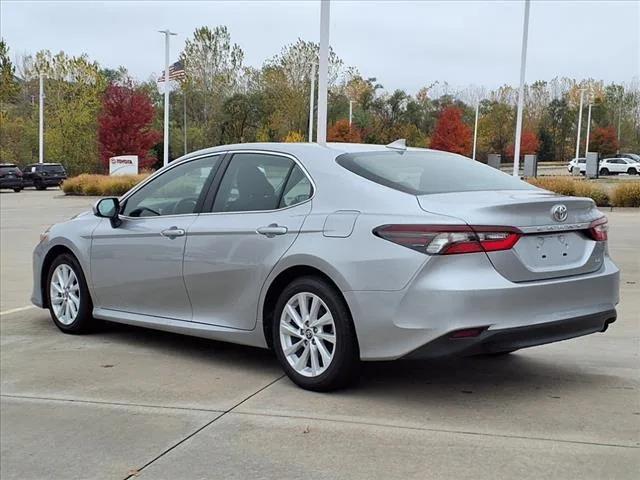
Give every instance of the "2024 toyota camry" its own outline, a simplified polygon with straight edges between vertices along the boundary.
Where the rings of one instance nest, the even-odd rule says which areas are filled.
[[[54,322],[66,334],[88,331],[95,318],[273,349],[287,375],[299,386],[314,390],[329,390],[344,386],[356,378],[360,360],[383,360],[451,355],[496,354],[602,331],[616,319],[619,273],[607,252],[607,220],[590,199],[554,195],[466,157],[437,151],[356,144],[239,144],[194,152],[163,168],[122,197],[100,199],[93,210],[47,229],[34,252],[34,304],[49,309]]]

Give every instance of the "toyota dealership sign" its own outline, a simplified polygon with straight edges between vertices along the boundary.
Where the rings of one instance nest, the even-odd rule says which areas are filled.
[[[138,174],[138,155],[123,155],[121,156],[111,157],[109,160],[109,175],[134,175]]]

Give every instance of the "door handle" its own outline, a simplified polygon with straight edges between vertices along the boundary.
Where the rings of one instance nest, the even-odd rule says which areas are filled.
[[[271,238],[277,235],[285,235],[288,231],[287,227],[283,226],[280,226],[275,223],[265,226],[257,228],[256,232],[269,238]]]
[[[160,233],[161,236],[173,239],[180,236],[184,236],[185,235],[185,231],[184,229],[180,229],[174,226],[168,229],[162,230]]]

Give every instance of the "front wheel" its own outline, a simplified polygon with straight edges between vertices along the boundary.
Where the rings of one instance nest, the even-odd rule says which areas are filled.
[[[13,189],[15,193],[19,193],[22,189],[23,188],[15,188]]]
[[[355,382],[358,376],[360,363],[357,339],[349,311],[344,301],[335,288],[319,277],[304,277],[295,280],[287,286],[280,296],[275,309],[273,337],[273,344],[279,361],[285,372],[294,383],[303,388],[315,391],[329,391],[344,387]]]
[[[47,278],[48,294],[48,303],[51,316],[56,326],[65,333],[83,333],[90,330],[93,320],[92,315],[93,305],[82,270],[76,258],[69,254],[62,254],[56,258],[50,266]]]
[[[627,172],[629,176],[630,175],[634,175],[638,174],[638,171],[634,168],[629,168]]]

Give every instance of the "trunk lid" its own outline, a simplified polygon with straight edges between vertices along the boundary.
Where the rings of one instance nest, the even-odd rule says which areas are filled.
[[[602,266],[605,250],[605,242],[596,242],[583,233],[592,221],[602,216],[591,199],[561,196],[541,190],[507,190],[445,193],[418,196],[419,205],[425,211],[454,217],[472,226],[503,226],[519,228],[524,234],[512,249],[486,253],[498,272],[511,281],[520,282],[549,279],[589,273],[597,270]],[[563,222],[553,217],[553,208],[563,204],[566,208],[566,218]]]

